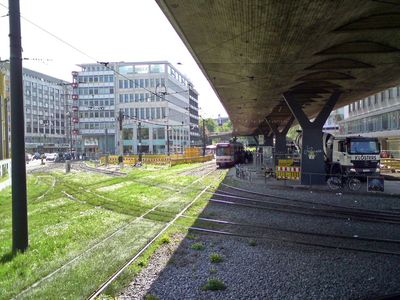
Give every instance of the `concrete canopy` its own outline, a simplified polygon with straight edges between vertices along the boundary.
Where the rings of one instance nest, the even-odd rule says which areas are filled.
[[[344,92],[335,107],[340,107],[400,83],[400,0],[286,0],[282,1],[262,0],[156,0],[159,5],[194,57],[220,99],[231,118],[236,135],[260,134],[266,127],[263,121],[266,116],[281,127],[285,126],[291,115],[281,95],[290,91],[302,105],[305,112],[310,118],[316,115],[334,90],[340,90]]]

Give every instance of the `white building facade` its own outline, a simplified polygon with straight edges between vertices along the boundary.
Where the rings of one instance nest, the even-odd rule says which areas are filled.
[[[37,152],[41,153],[46,152],[66,152],[70,150],[71,146],[71,135],[68,117],[68,112],[71,107],[71,100],[72,88],[70,83],[29,69],[23,68],[23,97],[25,112],[24,111],[25,131],[25,144],[26,152],[31,153]],[[7,65],[6,70],[6,79],[5,81],[7,102],[7,132],[8,148],[10,148],[11,142],[11,111],[10,106],[12,102],[10,95],[9,69]]]
[[[387,150],[393,153],[397,157],[400,153],[400,86],[391,88],[357,101],[345,107],[348,112],[349,117],[340,122],[339,125],[340,134],[345,135],[359,135],[369,137],[375,137],[379,138],[383,150]]]
[[[182,152],[185,147],[199,144],[198,115],[198,94],[186,77],[179,72],[169,63],[165,61],[155,61],[153,62],[122,62],[102,64],[88,64],[80,65],[82,69],[77,76],[78,87],[79,133],[82,138],[82,151],[92,153],[154,153],[175,153]],[[122,122],[122,130],[119,129]]]

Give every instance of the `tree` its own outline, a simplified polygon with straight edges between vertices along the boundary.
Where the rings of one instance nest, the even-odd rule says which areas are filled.
[[[295,140],[295,138],[296,138],[298,134],[297,130],[301,130],[301,129],[300,125],[296,125],[292,127],[288,130],[287,137],[292,138],[290,139]]]
[[[221,126],[218,126],[217,128],[217,132],[228,132],[232,131],[233,127],[232,128],[232,124],[230,120],[229,120],[226,122]]]
[[[214,119],[210,118],[205,118],[204,121],[205,126],[206,134],[211,132],[215,132],[216,131],[218,126],[216,121]],[[199,121],[200,132],[203,132],[203,120],[201,117]]]

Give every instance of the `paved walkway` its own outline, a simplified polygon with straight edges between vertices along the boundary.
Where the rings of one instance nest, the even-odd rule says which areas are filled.
[[[335,192],[329,189],[328,185],[301,185],[299,180],[288,180],[282,179],[278,180],[274,178],[265,178],[262,171],[260,166],[255,164],[241,165],[249,171],[245,177],[246,178],[238,178],[236,175],[236,169],[232,168],[227,175],[234,179],[244,181],[251,182],[256,185],[261,185],[275,187],[299,189],[311,189],[315,190]],[[384,184],[384,192],[367,192],[367,184],[363,183],[359,191],[353,193],[364,193],[369,195],[374,193],[400,197],[400,174],[381,174],[390,180],[385,179]],[[351,191],[345,190],[346,193]]]

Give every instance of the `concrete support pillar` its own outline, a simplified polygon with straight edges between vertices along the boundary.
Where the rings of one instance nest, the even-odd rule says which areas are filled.
[[[273,136],[272,132],[268,132],[270,133],[264,134],[264,146],[271,146],[272,148],[273,144]]]
[[[266,118],[266,122],[275,136],[275,153],[280,154],[285,154],[287,153],[286,140],[286,135],[288,131],[293,123],[294,119],[296,119],[292,115],[289,120],[284,127],[280,132],[278,126],[270,120],[271,119]]]
[[[337,102],[341,94],[341,91],[334,91],[323,107],[318,115],[313,122],[310,121],[304,112],[300,103],[296,101],[295,97],[290,93],[285,93],[284,96],[285,101],[302,128],[302,138],[301,161],[301,184],[305,185],[318,184],[325,184],[325,180],[326,174],[323,148],[322,137],[322,128],[333,108]]]

